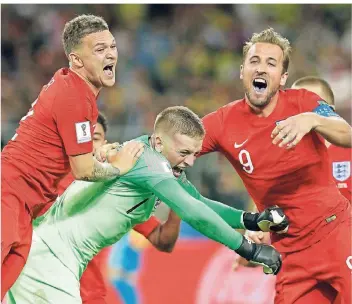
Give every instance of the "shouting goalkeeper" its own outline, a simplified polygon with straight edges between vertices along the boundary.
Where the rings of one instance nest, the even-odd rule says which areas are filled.
[[[131,171],[117,179],[96,183],[75,181],[42,217],[38,218],[34,232],[33,242],[27,263],[19,278],[8,294],[8,303],[30,303],[38,301],[42,303],[67,304],[81,303],[79,288],[79,279],[88,263],[101,249],[114,243],[136,225],[148,220],[152,214],[158,201],[164,201],[178,217],[209,238],[221,243],[233,250],[248,260],[262,265],[266,274],[277,274],[281,266],[281,256],[272,246],[254,244],[232,228],[268,231],[285,232],[288,228],[288,221],[280,208],[273,206],[260,213],[249,213],[229,207],[223,204],[203,197],[187,179],[184,170],[192,166],[201,148],[205,132],[200,118],[187,108],[178,106],[165,109],[156,117],[153,136],[142,136],[134,140],[145,143],[144,152]],[[173,225],[158,224],[148,237],[149,241],[158,248],[172,248],[177,238],[179,230],[179,222],[173,220]],[[117,150],[110,150],[107,158],[113,158]]]

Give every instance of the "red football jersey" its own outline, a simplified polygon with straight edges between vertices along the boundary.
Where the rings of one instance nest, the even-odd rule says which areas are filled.
[[[277,205],[281,207],[290,220],[290,225],[288,233],[284,235],[272,234],[272,243],[282,252],[296,251],[307,247],[321,239],[339,223],[346,215],[346,210],[349,204],[338,190],[330,174],[327,151],[323,139],[314,132],[307,134],[296,147],[289,151],[272,144],[271,134],[277,122],[299,113],[310,112],[319,105],[320,97],[304,89],[298,90],[289,89],[279,92],[278,102],[273,112],[267,117],[260,117],[254,114],[244,99],[232,102],[205,116],[203,120],[206,131],[206,135],[203,143],[202,154],[219,151],[227,157],[242,179],[249,193],[255,202],[259,211],[263,211],[266,207]]]
[[[328,148],[329,159],[330,163],[330,167],[332,175],[341,193],[351,202],[352,198],[352,189],[351,182],[352,180],[351,171],[352,149],[339,147],[331,144]]]
[[[68,155],[75,155],[88,153],[93,150],[92,141],[92,136],[98,115],[95,95],[86,82],[75,73],[66,67],[57,71],[49,83],[43,87],[37,99],[33,104],[27,115],[22,118],[16,133],[3,150],[2,157],[3,174],[5,179],[15,180],[18,175],[26,180],[21,184],[16,185],[20,190],[33,216],[37,215],[38,211],[46,204],[53,201],[57,196],[57,186],[62,177],[66,175],[70,170]]]

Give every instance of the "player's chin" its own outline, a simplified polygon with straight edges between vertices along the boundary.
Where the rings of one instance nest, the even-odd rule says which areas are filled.
[[[115,77],[111,78],[105,79],[102,80],[103,87],[111,87],[115,85]]]

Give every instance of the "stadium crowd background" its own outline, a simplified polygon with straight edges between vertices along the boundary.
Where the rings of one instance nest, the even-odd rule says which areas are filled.
[[[57,69],[68,65],[61,43],[61,32],[66,21],[81,13],[90,13],[103,16],[107,21],[116,39],[119,56],[117,68],[117,84],[112,88],[103,90],[99,95],[98,106],[107,116],[110,126],[107,138],[111,141],[123,141],[151,131],[156,114],[165,107],[172,105],[186,105],[202,116],[235,99],[242,98],[243,94],[239,73],[242,55],[242,45],[252,34],[270,26],[290,40],[294,49],[292,56],[288,86],[297,78],[307,75],[317,75],[324,78],[331,84],[336,97],[337,111],[351,123],[351,5],[276,4],[204,5],[93,4],[59,5],[18,5],[2,5],[2,74],[2,144],[6,143],[13,135],[19,121],[27,112],[31,104],[36,98],[42,86],[47,83]],[[204,194],[240,208],[246,206],[248,198],[240,181],[227,161],[215,155],[201,158],[190,173],[190,178]]]
[[[293,48],[287,88],[299,77],[314,75],[322,77],[330,83],[335,95],[337,112],[351,124],[351,6],[340,4],[301,5],[295,4],[188,5],[108,4],[43,5],[3,4],[1,8],[2,27],[1,36],[1,91],[2,95],[1,110],[1,139],[2,147],[14,134],[20,120],[28,111],[43,85],[49,82],[54,72],[67,64],[61,41],[61,35],[65,22],[82,13],[90,13],[104,17],[116,39],[119,54],[116,85],[110,89],[104,88],[98,97],[98,108],[107,116],[109,123],[108,140],[121,142],[151,131],[156,114],[166,107],[173,105],[186,105],[202,116],[232,101],[243,97],[242,83],[239,78],[243,44],[254,32],[258,32],[270,26],[290,40]],[[204,195],[238,208],[249,209],[250,201],[241,181],[227,160],[215,154],[200,158],[189,172],[190,179]]]

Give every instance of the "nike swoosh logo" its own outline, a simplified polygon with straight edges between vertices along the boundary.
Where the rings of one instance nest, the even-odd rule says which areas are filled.
[[[238,144],[235,142],[234,146],[235,148],[239,148],[245,144],[248,140],[249,139],[246,140],[240,144]]]

